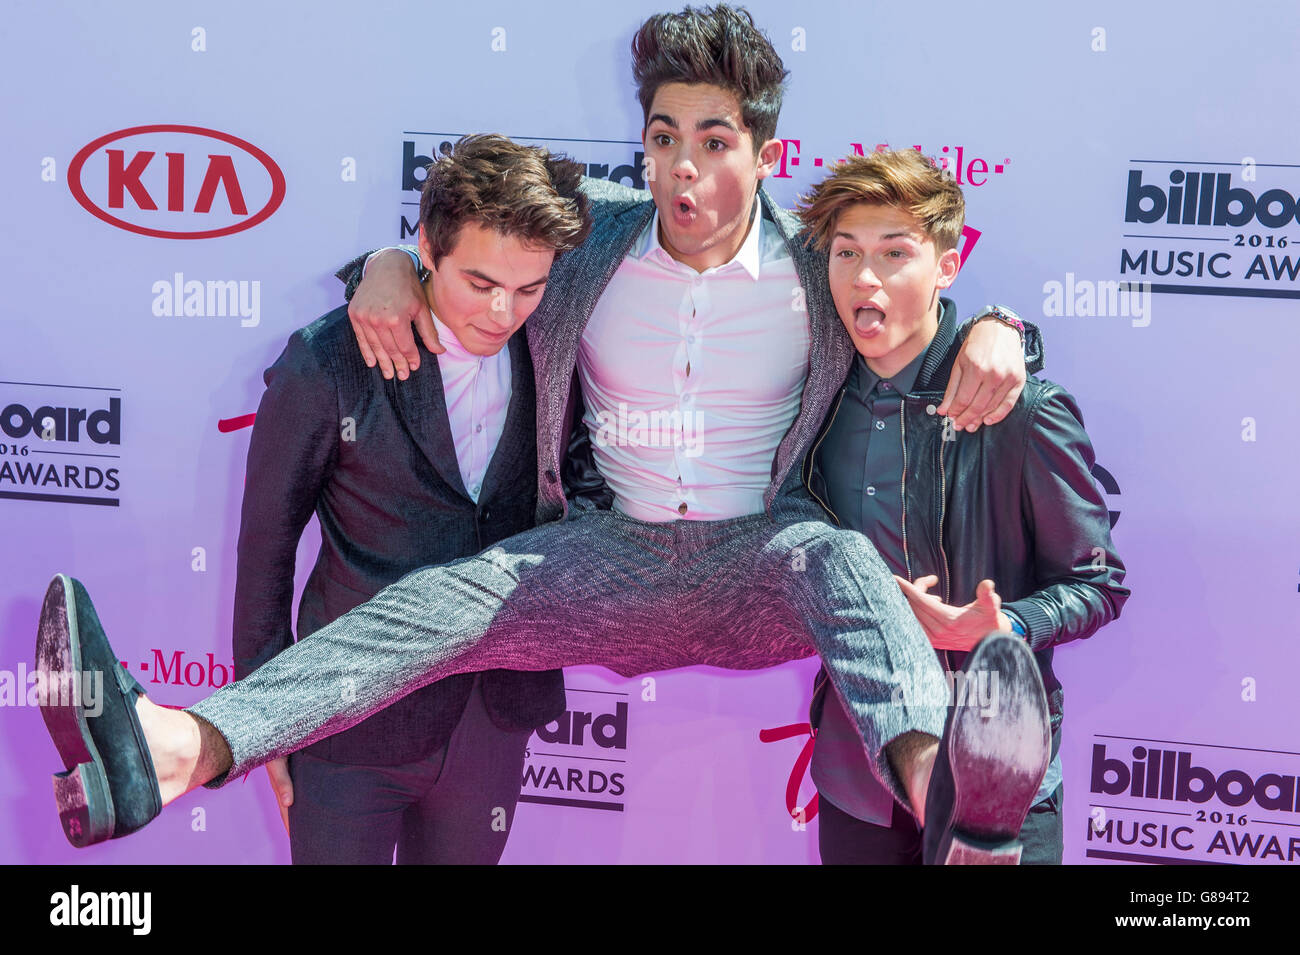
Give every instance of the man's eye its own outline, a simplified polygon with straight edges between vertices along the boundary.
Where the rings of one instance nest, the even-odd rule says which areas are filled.
[[[844,258],[850,258],[856,255],[855,250],[847,249],[842,249],[836,253],[837,257]]]
[[[727,148],[727,144],[723,141],[716,139],[710,139],[707,144],[711,151],[717,152],[722,151]]]
[[[671,137],[666,134],[661,133],[653,136],[652,138],[656,145],[666,148],[671,145]]]
[[[474,283],[471,283],[472,288],[479,294],[488,294],[492,292],[494,287],[492,286],[481,286]]]
[[[521,291],[519,294],[529,296],[538,294],[544,290],[545,286],[540,286]]]

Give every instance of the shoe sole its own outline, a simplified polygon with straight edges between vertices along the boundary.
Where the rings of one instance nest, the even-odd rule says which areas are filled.
[[[998,677],[997,712],[987,716],[968,701],[954,712],[947,753],[954,787],[953,819],[938,847],[937,858],[948,865],[1019,864],[1022,848],[1017,837],[1049,766],[1051,742],[1047,703],[1034,657],[1024,645],[1009,639],[980,645],[981,659],[971,672],[985,671]]]
[[[82,686],[82,664],[75,598],[70,580],[64,575],[57,575],[47,590],[41,613],[36,650],[36,665],[44,687],[41,714],[66,770],[53,776],[55,800],[64,834],[72,846],[80,848],[110,839],[114,830],[114,809],[103,762],[94,744],[78,692]]]

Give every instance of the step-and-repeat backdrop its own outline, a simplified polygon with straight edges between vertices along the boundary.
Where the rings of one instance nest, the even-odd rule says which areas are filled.
[[[411,239],[424,164],[461,133],[492,130],[567,151],[593,175],[641,185],[640,117],[630,78],[628,40],[655,3],[380,3],[9,3],[1,30],[5,129],[0,379],[0,862],[288,862],[287,842],[263,775],[188,796],[145,832],[79,853],[64,843],[52,804],[49,774],[60,767],[40,719],[30,672],[40,597],[56,571],[84,579],[123,661],[159,703],[186,705],[232,678],[231,617],[238,519],[250,425],[267,368],[292,332],[342,301],[332,270],[360,250]],[[1080,399],[1133,595],[1120,621],[1056,654],[1067,696],[1064,747],[1066,861],[1290,864],[1300,860],[1299,539],[1296,466],[1300,426],[1300,156],[1294,74],[1300,15],[1290,3],[1089,3],[1087,12],[1046,4],[755,3],[750,7],[792,72],[779,130],[787,154],[768,189],[788,204],[837,158],[881,145],[916,147],[952,168],[968,197],[967,265],[952,292],[964,311],[1004,301],[1043,328],[1048,376]],[[533,739],[507,862],[816,862],[817,823],[804,770],[812,660],[757,673],[688,669],[625,682],[595,667],[567,673],[569,714]],[[299,587],[319,543],[313,522],[298,552]]]

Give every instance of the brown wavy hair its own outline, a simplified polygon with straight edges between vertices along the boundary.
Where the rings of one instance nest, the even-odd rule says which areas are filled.
[[[588,199],[578,189],[585,167],[572,160],[539,147],[522,145],[498,134],[481,134],[461,137],[447,153],[429,166],[421,194],[420,219],[431,247],[435,266],[454,249],[461,227],[469,221],[519,239],[531,246],[562,252],[576,247],[587,237],[591,224]]]

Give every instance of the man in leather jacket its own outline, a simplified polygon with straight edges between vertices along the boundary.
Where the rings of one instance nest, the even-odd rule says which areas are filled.
[[[1108,511],[1090,474],[1095,458],[1074,397],[1054,383],[1032,377],[1006,420],[968,434],[935,412],[960,342],[953,302],[938,295],[956,279],[964,206],[959,186],[913,149],[854,158],[836,168],[809,196],[800,212],[815,241],[829,247],[831,288],[839,314],[859,354],[803,469],[807,487],[839,524],[867,533],[893,572],[948,671],[960,669],[966,651],[991,630],[1014,631],[1032,647],[1049,697],[1053,760],[1021,832],[1022,864],[1060,862],[1062,852],[1060,746],[1063,692],[1051,665],[1055,645],[1089,636],[1118,615],[1130,591],[1120,584],[1125,572],[1111,541]],[[811,712],[818,734],[811,771],[819,789],[820,841],[823,863],[907,864],[919,861],[919,832],[873,777],[835,694],[828,692],[824,671],[818,677]],[[967,685],[968,703],[984,694],[995,702],[996,687]]]

